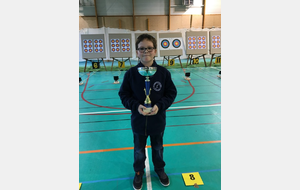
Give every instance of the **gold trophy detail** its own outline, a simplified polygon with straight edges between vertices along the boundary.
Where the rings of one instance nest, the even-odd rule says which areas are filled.
[[[145,101],[144,102],[144,107],[145,105],[146,109],[142,110],[147,113],[151,112],[152,108],[151,106],[150,93],[151,90],[150,85],[150,81],[149,77],[154,75],[156,72],[157,68],[155,67],[138,67],[138,71],[141,75],[146,77],[145,83],[145,87],[144,89],[146,97]]]

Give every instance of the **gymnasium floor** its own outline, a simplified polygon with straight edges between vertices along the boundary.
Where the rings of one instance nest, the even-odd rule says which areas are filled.
[[[180,190],[198,188],[204,190],[221,190],[221,79],[217,78],[220,68],[210,67],[197,67],[199,68],[173,69],[169,69],[178,92],[177,96],[173,104],[167,111],[167,124],[164,137],[164,159],[166,163],[165,170],[170,179],[170,185],[164,188],[160,183],[153,169],[150,142],[148,137],[146,151],[147,155],[145,174],[143,180],[143,190],[150,189],[157,190],[161,189]],[[79,86],[79,183],[82,183],[81,190],[93,190],[97,189],[110,190],[133,190],[132,183],[134,175],[133,164],[133,136],[130,124],[130,111],[123,107],[118,95],[118,91],[126,71],[109,71],[105,72],[99,72],[79,73],[79,77],[84,81],[84,85]],[[199,172],[204,184],[198,187],[190,186],[185,186],[181,173]],[[185,72],[191,72],[190,81],[184,80]],[[119,76],[120,84],[113,84],[115,75]]]

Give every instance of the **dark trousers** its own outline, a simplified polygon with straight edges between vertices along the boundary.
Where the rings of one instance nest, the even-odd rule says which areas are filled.
[[[136,172],[144,170],[145,166],[146,155],[145,154],[145,148],[148,136],[140,135],[134,133],[134,162],[133,167],[134,165],[134,171]],[[165,163],[163,159],[163,136],[164,132],[160,133],[162,134],[154,135],[150,135],[151,146],[152,152],[152,159],[155,171],[164,171],[164,169]]]

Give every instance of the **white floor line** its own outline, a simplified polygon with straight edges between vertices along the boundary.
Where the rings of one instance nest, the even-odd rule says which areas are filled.
[[[152,185],[151,181],[150,168],[148,156],[148,152],[147,148],[145,148],[146,160],[145,159],[146,172],[147,188],[147,190],[152,190]]]
[[[170,109],[175,109],[190,108],[205,107],[221,106],[221,104],[215,104],[211,105],[203,105],[193,106],[189,106],[173,107],[168,108]],[[78,114],[80,115],[95,114],[100,114],[111,113],[115,112],[116,113],[127,112],[131,110],[119,110],[117,111],[110,111],[96,112],[80,113]]]
[[[78,114],[80,115],[95,114],[99,114],[112,113],[116,112],[119,113],[124,112],[128,112],[132,110],[119,110],[117,111],[110,111],[96,112],[81,113]]]

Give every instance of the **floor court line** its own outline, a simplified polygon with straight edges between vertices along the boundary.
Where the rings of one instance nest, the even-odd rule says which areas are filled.
[[[110,111],[95,112],[79,113],[79,115],[86,115],[101,114],[112,113],[116,113],[129,112],[132,110],[127,110],[126,108],[126,110]],[[221,106],[221,104],[219,103],[217,104],[203,105],[191,106],[187,106],[173,107],[167,108],[170,109],[179,109],[194,108],[206,107]]]
[[[148,150],[146,147],[145,150],[146,157],[145,164],[146,176],[147,186],[147,190],[152,190],[151,176],[150,173],[150,167],[148,155]]]
[[[220,122],[215,122],[213,123],[203,123],[191,124],[175,125],[169,125],[165,126],[168,128],[169,127],[175,127],[186,126],[190,126],[205,125],[220,124],[222,123]],[[102,132],[117,131],[128,130],[132,130],[132,128],[123,128],[121,129],[111,129],[105,130],[89,131],[83,131],[78,133],[87,133]]]
[[[119,178],[111,179],[101,180],[87,181],[78,182],[84,184],[93,183],[106,182],[110,181],[114,181],[127,180],[134,179],[134,177],[128,177],[124,178]],[[183,172],[186,173],[192,173],[196,172],[203,173],[210,172],[221,171],[221,169],[212,169],[210,170],[205,170],[197,171]],[[183,174],[181,173],[167,173],[168,176],[179,175]],[[155,174],[153,175],[151,176],[153,177],[157,175]],[[144,178],[148,177],[146,176],[142,177]]]
[[[79,154],[86,154],[91,153],[106,152],[113,151],[130,150],[135,148],[133,147],[123,147],[125,148],[120,148],[106,149],[94,150],[84,151],[80,151]],[[214,141],[204,141],[198,142],[182,143],[166,144],[162,145],[165,147],[174,146],[183,146],[187,145],[204,144],[217,143],[221,143],[221,140],[218,140]],[[149,145],[147,146],[145,147],[147,148],[151,148],[151,146]]]

